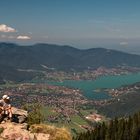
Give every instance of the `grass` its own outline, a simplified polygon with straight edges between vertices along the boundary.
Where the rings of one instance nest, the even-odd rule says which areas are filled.
[[[74,136],[78,134],[76,133],[80,133],[85,131],[86,130],[81,127],[80,126],[79,124],[74,122],[70,122],[70,123],[65,124],[67,123],[63,124],[65,123],[46,123],[49,125],[53,125],[60,128],[62,127],[66,128],[71,132],[72,136]]]
[[[83,116],[86,116],[89,115],[91,112],[94,113],[92,112],[97,113],[97,110],[93,109],[90,109],[84,110],[83,109],[81,110],[80,111]]]
[[[52,107],[44,107],[42,111],[43,111],[46,118],[51,115],[57,115],[58,113],[54,111],[54,108]]]
[[[79,125],[88,125],[86,121],[78,115],[74,115],[69,118],[71,118],[71,122],[69,123],[64,123],[60,122],[56,123],[51,123],[47,121],[46,123],[50,125],[53,125],[57,127],[64,127],[69,129],[67,130],[70,130],[73,136],[74,135],[76,134],[74,133],[79,133],[84,131],[86,130]],[[44,107],[43,110],[44,113],[46,118],[51,115],[57,115],[59,114],[53,111],[55,109],[52,107]]]
[[[50,140],[72,140],[71,134],[70,134],[69,130],[68,130],[64,127],[59,128],[51,125],[52,126],[43,124],[39,124],[37,125],[32,125],[30,129],[31,132],[34,133],[41,133],[50,134]]]
[[[71,117],[72,122],[73,122],[79,125],[88,125],[87,122],[78,115],[75,115]]]

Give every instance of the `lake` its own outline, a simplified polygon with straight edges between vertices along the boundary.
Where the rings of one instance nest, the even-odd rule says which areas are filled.
[[[140,82],[140,73],[134,73],[132,74],[122,75],[108,76],[104,76],[100,77],[95,80],[89,80],[73,81],[74,80],[59,82],[51,82],[53,81],[46,82],[53,85],[62,86],[64,86],[73,88],[77,88],[83,91],[83,95],[87,97],[87,98],[99,100],[102,99],[106,99],[111,97],[106,93],[99,89],[106,88],[116,88],[120,87],[124,85],[128,85],[133,84],[137,82]]]

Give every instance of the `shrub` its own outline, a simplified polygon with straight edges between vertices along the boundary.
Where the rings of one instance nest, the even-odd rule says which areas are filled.
[[[27,122],[29,125],[29,126],[33,124],[38,124],[43,123],[44,119],[45,118],[42,110],[43,106],[41,104],[37,103],[32,103],[34,104],[28,104],[24,105],[24,109],[28,111],[28,115]]]

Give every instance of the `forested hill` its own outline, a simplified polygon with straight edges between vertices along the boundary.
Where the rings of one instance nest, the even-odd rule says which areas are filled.
[[[123,118],[111,120],[109,123],[102,123],[102,124],[97,126],[94,130],[95,131],[89,131],[84,133],[78,134],[80,135],[73,139],[76,140],[140,140],[140,112],[133,115],[128,118]]]
[[[122,65],[139,67],[140,65],[140,57],[139,55],[135,55],[129,54],[123,52],[112,50],[100,48],[96,48],[84,50],[77,49],[70,46],[63,46],[48,44],[38,44],[27,46],[21,46],[16,44],[8,43],[0,43],[0,83],[3,83],[4,80],[17,81],[28,80],[33,78],[35,73],[23,71],[17,71],[20,69],[29,70],[44,70],[52,68],[56,70],[71,71],[71,70],[80,71],[88,69],[95,69],[102,66],[109,68],[110,67],[122,66]]]
[[[66,70],[74,69],[77,70],[84,70],[90,67],[91,68],[97,68],[101,66],[108,67],[115,67],[119,65],[138,66],[140,66],[140,56],[136,55],[128,54],[123,52],[112,50],[100,48],[96,48],[84,50],[80,50],[69,46],[64,46],[45,44],[37,44],[30,46],[20,46],[15,44],[5,43],[0,43],[0,65],[4,65],[9,66],[14,68],[27,69],[43,69],[42,65],[53,68],[57,69]]]

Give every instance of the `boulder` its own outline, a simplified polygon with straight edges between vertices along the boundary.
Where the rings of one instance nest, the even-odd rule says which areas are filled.
[[[12,107],[12,113],[16,115],[28,117],[28,112],[22,109],[17,109],[19,108]]]
[[[13,115],[12,120],[15,122],[19,123],[23,123],[27,120],[28,114],[28,112],[24,110],[13,107],[12,106],[12,111]]]

